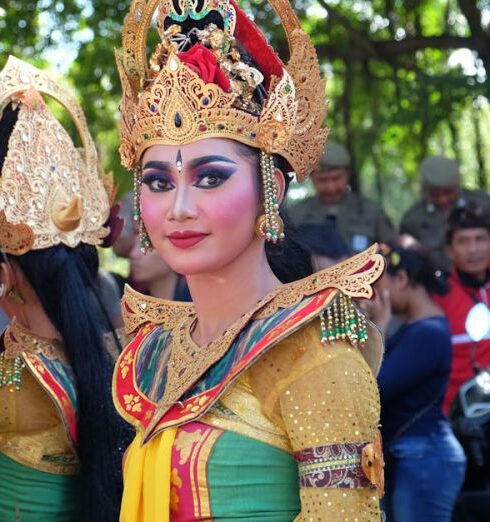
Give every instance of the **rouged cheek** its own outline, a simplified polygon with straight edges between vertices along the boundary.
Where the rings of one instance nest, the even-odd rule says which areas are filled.
[[[257,197],[255,193],[246,189],[240,192],[226,195],[214,204],[205,204],[203,207],[203,212],[207,217],[213,232],[217,232],[232,228],[236,231],[237,228],[248,228],[250,223],[255,223],[255,218],[257,214]]]
[[[146,190],[142,190],[140,201],[141,214],[147,230],[151,235],[156,234],[163,231],[164,217],[168,211],[168,206],[165,201],[165,197],[158,193],[154,194]]]

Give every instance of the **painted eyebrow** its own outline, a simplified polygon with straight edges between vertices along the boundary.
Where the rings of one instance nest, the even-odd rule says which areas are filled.
[[[208,155],[210,156],[205,156],[194,159],[189,162],[189,168],[192,170],[202,165],[214,162],[223,162],[232,164],[237,165],[234,161],[226,157],[218,155]]]
[[[149,161],[143,165],[143,170],[150,168],[158,169],[159,170],[169,171],[173,168],[170,162],[153,161]]]

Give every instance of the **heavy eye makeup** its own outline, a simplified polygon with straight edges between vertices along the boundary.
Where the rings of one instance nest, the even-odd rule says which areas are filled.
[[[236,168],[229,166],[228,167],[213,165],[209,165],[198,168],[193,174],[193,186],[204,189],[211,189],[219,187],[224,183],[236,172]]]
[[[173,183],[172,177],[168,174],[161,171],[153,171],[149,170],[148,172],[143,174],[142,183],[148,186],[149,190],[153,192],[164,192],[172,190],[175,186]]]

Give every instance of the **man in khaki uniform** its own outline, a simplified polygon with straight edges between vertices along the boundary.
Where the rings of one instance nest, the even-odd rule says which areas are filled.
[[[481,191],[472,191],[461,188],[459,166],[455,161],[442,156],[430,156],[423,161],[420,168],[422,187],[422,200],[414,204],[403,216],[400,227],[400,232],[409,234],[416,238],[427,248],[436,267],[449,272],[451,263],[445,252],[447,218],[453,209],[466,207],[471,208],[479,207],[490,213],[490,197]]]
[[[397,236],[393,226],[380,206],[362,195],[351,191],[349,184],[351,160],[346,148],[334,141],[329,141],[317,171],[313,172],[311,177],[315,190],[315,196],[310,197],[293,206],[288,214],[293,224],[298,227],[310,224],[322,224],[329,220],[335,227],[351,253],[356,253],[362,251],[375,242],[387,242]]]

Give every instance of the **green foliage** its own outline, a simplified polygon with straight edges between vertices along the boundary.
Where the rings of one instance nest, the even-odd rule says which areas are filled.
[[[418,165],[424,156],[431,153],[446,154],[461,161],[467,186],[484,185],[489,174],[490,136],[489,82],[486,73],[490,66],[489,4],[485,1],[445,0],[292,0],[298,15],[317,46],[322,65],[329,78],[327,94],[331,101],[328,123],[336,140],[346,141],[354,157],[360,187],[376,198],[382,198],[391,214],[398,217],[417,191]],[[37,65],[53,68],[64,75],[79,95],[91,130],[103,153],[106,168],[114,172],[121,192],[130,188],[130,175],[121,167],[118,155],[117,119],[120,88],[114,61],[114,49],[119,46],[123,18],[130,4],[130,0],[6,0],[0,8],[0,68],[10,52]],[[276,13],[262,0],[242,0],[241,5],[249,11],[271,39],[283,58],[287,59],[287,46]],[[456,48],[473,48],[474,56],[466,52],[463,67],[448,61]],[[478,154],[483,158],[483,165],[475,161]]]

